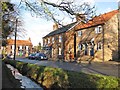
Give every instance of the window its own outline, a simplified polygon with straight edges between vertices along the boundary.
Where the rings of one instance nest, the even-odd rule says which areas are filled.
[[[18,50],[19,52],[20,48],[18,45]]]
[[[24,46],[25,51],[26,50],[26,46]]]
[[[22,46],[20,46],[20,49],[22,49]]]
[[[97,50],[101,50],[102,48],[101,42],[97,43]]]
[[[44,47],[47,43],[46,39],[45,38],[44,41]]]
[[[50,38],[48,38],[48,45],[50,42]]]
[[[59,55],[61,55],[61,48],[59,46]]]
[[[28,50],[28,46],[26,46],[26,50]]]
[[[80,44],[78,46],[79,50],[82,50],[83,46],[84,45]]]
[[[78,36],[82,36],[82,31],[78,31]]]
[[[84,46],[85,46],[84,54],[87,55],[88,55],[88,46],[85,42]]]
[[[12,49],[14,49],[14,45],[12,45]]]
[[[62,42],[62,36],[60,34],[59,38],[59,42]]]
[[[102,26],[97,26],[95,29],[96,34],[97,33],[101,33],[102,31]]]
[[[52,43],[54,43],[54,36],[52,39]]]
[[[22,49],[24,49],[24,46],[22,46]]]
[[[11,48],[12,50],[12,45]]]

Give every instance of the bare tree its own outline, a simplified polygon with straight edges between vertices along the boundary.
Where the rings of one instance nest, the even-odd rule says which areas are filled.
[[[21,0],[21,2],[25,3],[26,9],[30,11],[32,15],[35,14],[38,16],[46,18],[48,20],[53,20],[55,22],[60,23],[58,24],[62,25],[61,22],[61,21],[65,19],[63,18],[59,18],[62,17],[64,15],[66,15],[67,18],[69,16],[70,19],[74,20],[75,16],[77,16],[81,18],[83,18],[83,14],[85,18],[84,21],[86,22],[95,16],[95,10],[96,10],[94,5],[91,5],[87,2],[80,2],[83,0],[81,0],[77,3],[76,4],[75,0],[59,0],[56,2],[51,2],[47,0],[34,0],[36,1],[23,0],[25,1]]]
[[[6,41],[8,37],[10,37],[14,36],[15,24],[16,24],[15,21],[18,15],[19,16],[19,14],[14,7],[15,7],[15,5],[8,2],[2,2],[2,13],[3,11],[2,20],[2,40],[3,38],[2,42],[2,46],[6,46],[7,42],[8,41]],[[22,35],[20,36],[23,36],[25,33],[25,31],[22,26],[23,26],[23,21],[19,18],[19,22],[17,23],[18,25],[18,30],[17,31],[19,32],[18,36]]]

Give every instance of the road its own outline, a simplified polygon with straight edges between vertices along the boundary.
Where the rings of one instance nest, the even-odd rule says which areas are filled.
[[[52,61],[44,60],[40,61],[36,60],[23,59],[20,58],[16,59],[16,60],[24,62],[36,64],[36,65],[49,66],[57,68],[61,68],[65,70],[75,71],[80,72],[80,71],[85,73],[100,74],[104,75],[113,76],[120,77],[120,76],[117,75],[119,75],[118,72],[119,68],[118,70],[119,63],[111,61],[105,62],[92,62],[91,66],[88,62],[85,62],[85,61],[79,64],[74,62],[74,63],[67,62],[57,61]]]

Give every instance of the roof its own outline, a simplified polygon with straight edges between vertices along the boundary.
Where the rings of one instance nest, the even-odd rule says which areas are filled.
[[[113,11],[100,15],[95,17],[91,20],[84,24],[81,24],[81,23],[75,26],[78,28],[75,30],[83,29],[94,26],[98,25],[103,24],[110,19],[120,11],[117,10],[113,10]]]
[[[69,24],[60,28],[59,28],[56,30],[51,32],[44,37],[43,38],[51,36],[58,34],[64,33],[65,32],[71,28],[76,22]]]
[[[31,41],[27,40],[16,40],[16,45],[29,45],[27,46],[32,45]],[[8,39],[7,41],[9,45],[14,45],[14,40],[12,39]]]

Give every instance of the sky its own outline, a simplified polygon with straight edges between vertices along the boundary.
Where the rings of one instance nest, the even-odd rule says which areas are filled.
[[[34,46],[38,45],[39,41],[41,43],[43,43],[42,38],[43,37],[52,31],[53,31],[53,24],[55,24],[51,21],[47,21],[46,19],[37,17],[35,16],[31,16],[30,12],[26,11],[27,10],[22,10],[21,13],[22,18],[24,22],[23,28],[24,27],[26,31],[26,36],[22,38],[18,38],[20,39],[24,39],[25,40],[29,38],[30,37],[32,42]],[[96,8],[96,13],[97,15],[105,13],[113,10],[118,9],[118,5],[117,1],[119,0],[89,0],[90,3],[91,4],[95,4]],[[64,21],[66,21],[63,23],[67,24],[71,23],[70,22],[68,18],[66,17]],[[16,3],[17,3],[21,0],[11,0],[11,2]],[[57,0],[49,0],[54,2]],[[79,3],[80,0],[75,0]],[[88,0],[84,0],[87,1],[88,1]]]

